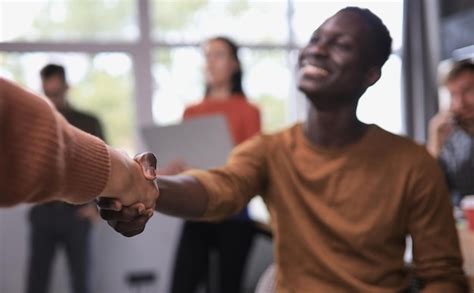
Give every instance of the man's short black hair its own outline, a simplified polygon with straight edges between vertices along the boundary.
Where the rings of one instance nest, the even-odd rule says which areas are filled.
[[[53,76],[59,76],[65,83],[66,81],[66,75],[64,67],[60,65],[54,64],[48,64],[41,69],[40,74],[41,78],[44,80],[48,79]]]
[[[373,35],[373,41],[371,45],[374,49],[373,63],[377,66],[382,67],[389,57],[391,53],[392,39],[389,32],[387,28],[380,18],[368,9],[357,7],[347,7],[340,10],[340,12],[352,12],[357,14],[363,18],[371,31]]]
[[[467,72],[469,72],[474,73],[474,62],[471,60],[462,60],[464,61],[459,61],[455,63],[444,81],[445,84],[454,80],[459,77],[462,73]]]

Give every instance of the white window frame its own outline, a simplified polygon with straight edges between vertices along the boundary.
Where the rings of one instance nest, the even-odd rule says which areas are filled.
[[[135,119],[134,124],[135,129],[154,124],[152,109],[152,101],[154,93],[154,82],[151,69],[153,61],[152,54],[155,49],[160,48],[199,47],[200,43],[177,43],[157,41],[152,39],[151,29],[152,25],[149,13],[151,0],[137,0],[138,21],[139,35],[138,39],[133,41],[114,41],[103,43],[96,41],[69,41],[59,42],[55,41],[21,42],[0,42],[0,52],[13,52],[17,53],[38,52],[71,52],[91,54],[110,52],[126,53],[131,59],[133,64],[134,90]],[[296,96],[302,95],[296,91],[296,68],[297,56],[294,52],[301,49],[296,45],[292,22],[294,11],[294,5],[293,0],[287,0],[287,10],[286,14],[288,33],[285,43],[277,45],[264,43],[254,44],[240,44],[241,48],[272,50],[285,50],[287,54],[287,61],[291,73],[289,94],[292,97],[289,102],[288,115],[290,122],[303,119],[307,104]],[[134,132],[138,134],[135,138],[138,149],[143,145],[139,130]],[[393,54],[400,56],[400,50],[396,50]]]

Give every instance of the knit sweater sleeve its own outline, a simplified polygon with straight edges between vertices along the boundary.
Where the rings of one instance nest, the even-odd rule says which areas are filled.
[[[33,93],[23,89],[14,83],[0,78],[0,206],[8,206],[24,202],[37,202],[55,199],[60,199],[74,203],[83,203],[91,200],[102,192],[109,178],[110,168],[110,157],[107,147],[104,142],[70,125],[54,108],[47,100]]]
[[[407,190],[407,202],[409,206],[408,225],[408,231],[412,238],[413,242],[414,273],[423,286],[421,292],[425,293],[432,292],[468,292],[467,280],[463,271],[463,262],[448,191],[442,172],[437,163],[426,151],[424,147],[420,147],[416,155],[416,159],[410,180]]]

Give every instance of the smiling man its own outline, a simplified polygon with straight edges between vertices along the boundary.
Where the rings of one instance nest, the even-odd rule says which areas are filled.
[[[343,9],[323,23],[313,34],[309,42],[300,54],[299,88],[310,101],[308,119],[302,124],[298,124],[277,134],[257,136],[236,148],[224,167],[208,171],[191,171],[183,175],[157,178],[161,196],[157,202],[157,210],[175,216],[208,220],[220,219],[236,213],[256,194],[262,195],[271,213],[276,258],[276,279],[278,292],[399,292],[409,289],[411,274],[404,265],[405,236],[411,235],[414,245],[414,273],[421,282],[424,292],[467,292],[460,251],[447,189],[442,173],[436,162],[425,149],[409,140],[387,132],[375,125],[367,125],[357,119],[356,112],[358,102],[363,93],[380,78],[382,66],[390,55],[391,38],[387,29],[380,19],[368,10],[353,7]],[[107,211],[108,202],[103,200],[101,213],[119,233],[137,229],[138,223],[123,212]]]

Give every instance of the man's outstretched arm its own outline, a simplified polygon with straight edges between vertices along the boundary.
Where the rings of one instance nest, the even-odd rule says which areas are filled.
[[[253,196],[263,191],[266,184],[266,174],[267,170],[263,137],[257,137],[235,148],[227,163],[224,167],[208,171],[198,170],[191,170],[181,175],[169,176],[159,176],[156,182],[161,195],[157,201],[156,210],[163,213],[183,218],[207,220],[216,220],[228,217],[237,213],[244,207]],[[120,234],[129,229],[139,230],[137,222],[125,207],[120,211],[111,211],[111,206],[116,205],[115,200],[101,199],[98,204],[101,209],[101,216]],[[146,161],[141,160],[142,165],[146,165]]]
[[[209,195],[200,183],[194,177],[187,175],[178,175],[174,176],[161,177],[156,180],[159,187],[160,196],[156,203],[156,210],[162,213],[178,217],[195,219],[201,218],[206,209]],[[96,201],[100,209],[100,215],[113,228],[119,233],[127,237],[131,237],[143,232],[148,221],[151,215],[149,210],[141,214],[135,206],[129,207],[123,206],[117,199],[102,197]]]
[[[155,179],[160,191],[160,197],[157,201],[156,210],[162,213],[183,218],[201,218],[206,211],[209,200],[209,194],[202,184],[194,177],[189,175],[177,175],[173,176],[163,176]]]

